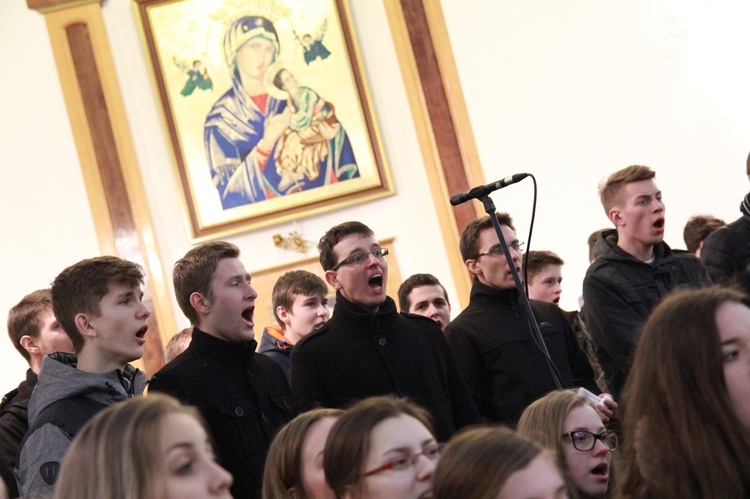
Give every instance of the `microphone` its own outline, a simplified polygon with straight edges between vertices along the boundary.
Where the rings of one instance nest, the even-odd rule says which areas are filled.
[[[456,206],[472,199],[476,199],[487,195],[490,193],[521,181],[530,175],[527,173],[518,173],[495,182],[481,186],[476,187],[463,193],[455,195],[449,199],[452,206]]]

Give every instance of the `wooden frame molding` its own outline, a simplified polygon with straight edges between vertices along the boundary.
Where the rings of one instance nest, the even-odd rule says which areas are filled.
[[[44,14],[68,113],[100,247],[102,254],[114,254],[142,265],[147,276],[144,301],[153,312],[149,322],[150,329],[142,362],[147,374],[152,374],[164,364],[163,345],[177,329],[152,226],[150,215],[134,150],[101,13],[100,0],[27,0],[27,6]]]
[[[484,179],[459,80],[439,0],[384,0],[385,6],[416,128],[434,205],[461,308],[468,305],[472,281],[463,263],[459,250],[460,233],[468,223],[484,213],[473,203],[466,203],[457,207],[450,207],[449,197],[484,183]]]

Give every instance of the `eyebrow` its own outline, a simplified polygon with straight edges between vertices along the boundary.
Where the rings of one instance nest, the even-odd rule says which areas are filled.
[[[117,295],[115,299],[118,301],[124,298],[127,298],[135,296],[135,294],[133,290],[128,290],[130,291],[125,291]]]
[[[411,452],[410,447],[406,446],[401,446],[384,451],[383,455],[393,452]],[[425,440],[421,443],[420,447],[423,448],[431,443],[436,442],[436,439],[433,437]]]
[[[725,340],[720,343],[720,346],[726,346],[732,344],[738,343],[739,340],[736,338],[730,338],[732,339]]]

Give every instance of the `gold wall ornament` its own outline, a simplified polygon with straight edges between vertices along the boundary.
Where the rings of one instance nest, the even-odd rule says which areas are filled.
[[[292,250],[301,253],[307,253],[309,249],[313,247],[315,243],[304,239],[300,233],[294,230],[286,237],[284,237],[280,234],[274,234],[273,236],[274,245],[278,248]]]

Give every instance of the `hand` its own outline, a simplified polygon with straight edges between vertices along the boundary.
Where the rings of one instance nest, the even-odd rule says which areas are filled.
[[[261,139],[265,147],[264,148],[268,150],[272,149],[276,142],[284,131],[289,127],[291,116],[291,112],[288,106],[282,113],[270,117],[266,119],[263,138]]]
[[[618,405],[610,394],[606,393],[603,393],[598,396],[602,400],[596,405],[596,409],[604,423],[608,422],[612,419],[616,417],[615,415],[616,409]]]

